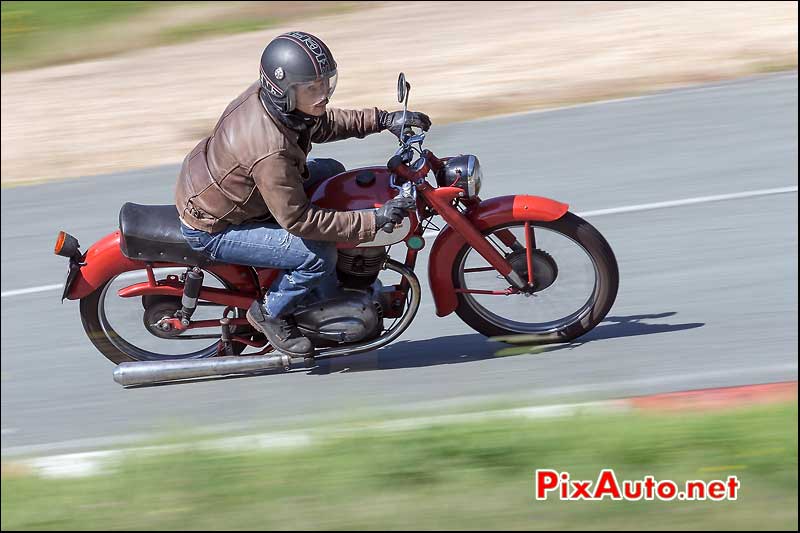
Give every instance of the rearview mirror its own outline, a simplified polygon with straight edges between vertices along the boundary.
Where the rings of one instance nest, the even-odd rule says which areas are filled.
[[[397,85],[397,97],[399,103],[403,103],[406,97],[407,89],[407,83],[405,79],[404,73],[401,72],[399,75]]]
[[[402,104],[408,98],[408,94],[411,90],[411,84],[406,81],[406,75],[401,72],[397,79],[397,101]]]

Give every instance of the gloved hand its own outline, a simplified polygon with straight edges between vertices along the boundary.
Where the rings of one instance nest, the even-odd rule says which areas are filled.
[[[388,112],[380,111],[380,122],[381,130],[388,129],[391,133],[400,138],[402,132],[401,129],[403,125],[403,111]],[[422,128],[424,131],[428,131],[431,126],[431,120],[425,113],[408,111],[406,113],[405,125]]]
[[[400,196],[387,201],[382,207],[375,209],[375,220],[376,228],[383,229],[388,233],[392,232],[394,228],[393,224],[398,224],[402,222],[403,218],[408,215],[408,210],[415,208],[416,204],[416,200],[412,197],[406,197]]]

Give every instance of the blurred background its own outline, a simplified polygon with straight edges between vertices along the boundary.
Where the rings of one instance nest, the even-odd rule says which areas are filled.
[[[264,46],[276,35],[299,27],[322,38],[335,52],[341,76],[333,104],[342,107],[395,107],[393,84],[400,70],[416,81],[413,103],[440,123],[639,94],[654,90],[797,67],[797,5],[792,2],[419,2],[12,2],[2,2],[2,184],[101,173],[179,162],[216,121],[221,110],[257,76],[257,64]],[[37,160],[36,173],[27,166],[31,157]]]
[[[2,1],[2,351],[2,529],[797,529],[797,2],[28,2]],[[90,343],[81,326],[77,302],[58,303],[67,262],[52,253],[55,236],[62,228],[78,237],[84,248],[115,229],[122,203],[170,204],[179,164],[189,150],[210,131],[225,106],[256,79],[263,46],[280,33],[298,29],[317,35],[331,47],[340,69],[332,107],[396,109],[396,75],[403,70],[412,86],[409,108],[429,113],[435,123],[425,142],[438,156],[476,153],[485,172],[481,198],[526,193],[562,200],[601,231],[618,256],[621,280],[617,301],[605,321],[577,342],[549,347],[512,346],[480,336],[455,316],[436,318],[425,271],[432,239],[417,261],[424,299],[414,324],[395,345],[280,375],[215,380],[126,390],[111,381],[112,367]],[[719,479],[738,474],[743,492],[736,502],[534,502],[532,478],[537,467],[569,471],[575,479],[595,479],[601,468],[616,468],[618,479]],[[670,413],[562,407],[679,391],[788,383],[792,394],[769,406],[732,402],[723,410],[681,407]],[[336,157],[348,167],[385,164],[397,141],[383,134],[313,147],[312,157]],[[539,406],[534,420],[508,408]],[[214,446],[197,443],[233,436],[245,439]]]

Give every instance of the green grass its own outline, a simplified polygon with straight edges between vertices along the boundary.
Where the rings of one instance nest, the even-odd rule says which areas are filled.
[[[763,61],[759,63],[753,68],[754,72],[767,74],[772,73],[784,72],[798,69],[797,57],[795,56],[790,60],[785,60]]]
[[[0,5],[2,24],[2,70],[46,63],[48,58],[64,57],[68,50],[49,49],[56,43],[65,38],[76,46],[83,45],[80,41],[85,32],[143,13],[156,7],[155,2],[137,1],[97,1],[5,1]]]
[[[99,58],[138,49],[258,30],[296,19],[304,20],[315,16],[337,14],[369,7],[355,2],[296,2],[290,5],[279,3],[243,2],[118,1],[2,1],[2,72]],[[191,20],[183,21],[183,14],[192,15]]]
[[[2,13],[3,33],[11,32],[16,36],[29,34],[33,32],[48,33],[78,29],[122,19],[133,14],[140,13],[154,6],[154,2],[140,1],[3,1],[0,7]]]
[[[322,444],[289,452],[174,453],[161,456],[133,456],[111,474],[89,478],[56,480],[16,475],[2,479],[2,529],[409,529],[797,529],[797,403],[720,414],[583,416],[541,421],[511,420],[435,427],[399,433],[364,433],[328,439]],[[615,467],[618,479],[641,479],[646,475],[682,482],[688,479],[724,479],[729,475],[739,475],[741,486],[738,502],[586,502],[534,501],[532,476],[537,467],[569,471],[573,479],[595,479],[601,468]]]
[[[162,34],[162,41],[166,44],[170,44],[190,41],[205,37],[219,36],[258,30],[266,28],[282,22],[278,19],[271,19],[267,18],[261,19],[242,18],[222,21],[207,21],[196,23],[183,25],[165,30]]]

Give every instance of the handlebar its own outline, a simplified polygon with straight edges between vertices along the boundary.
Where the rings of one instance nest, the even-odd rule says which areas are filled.
[[[387,163],[387,169],[401,179],[404,191],[400,194],[409,194],[408,189],[412,188],[413,184],[425,177],[432,168],[436,173],[444,166],[444,162],[438,158],[428,150],[422,151],[423,165],[418,169],[414,169],[406,164],[407,156],[403,153],[394,155]],[[388,222],[381,228],[388,233],[392,233],[395,226],[393,222]]]
[[[445,163],[428,150],[423,150],[422,155],[425,161],[421,168],[415,170],[407,165],[402,154],[394,155],[387,163],[387,169],[399,177],[406,181],[415,182],[427,175],[432,170],[437,173],[444,165]]]

